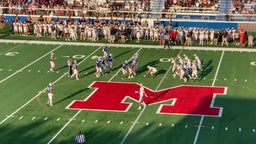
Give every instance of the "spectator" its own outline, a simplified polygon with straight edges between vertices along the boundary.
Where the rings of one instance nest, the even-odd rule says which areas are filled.
[[[252,48],[253,46],[253,40],[254,38],[252,34],[249,34],[248,39],[248,48]]]

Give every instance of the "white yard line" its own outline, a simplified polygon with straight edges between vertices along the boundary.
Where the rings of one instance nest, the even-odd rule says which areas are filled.
[[[13,115],[20,111],[22,109],[26,106],[36,98],[40,95],[42,94],[40,93],[47,90],[47,87],[45,88],[31,99],[15,111],[12,113],[10,115],[0,122],[0,126],[2,124],[10,118],[14,116]],[[102,47],[100,47],[94,51],[80,62],[79,63],[78,65],[84,61],[89,58],[97,51]],[[53,84],[54,84],[64,77],[67,73],[64,73],[63,75],[58,78],[58,79],[53,82]]]
[[[32,65],[46,56],[47,56],[54,51],[60,48],[61,47],[63,46],[61,45],[57,47],[49,52],[45,54],[39,58],[35,60],[29,64],[18,70],[12,74],[5,78],[0,81],[0,84],[12,77],[14,76],[21,71],[22,71],[28,67]]]
[[[193,144],[197,144],[197,139],[198,141],[199,134],[201,130],[202,125],[204,120],[204,116],[202,116],[200,120],[200,121],[197,132],[195,136]],[[219,70],[221,65],[224,54],[225,51],[222,51],[222,54],[217,68],[213,81],[212,86],[214,86],[216,81]]]
[[[143,113],[146,108],[146,104],[145,106],[142,110],[137,117],[128,131],[122,140],[120,144],[124,144],[124,143],[133,129]],[[159,89],[160,85],[161,85],[165,78],[168,74],[171,69],[171,65],[159,83],[155,90],[155,91]],[[184,46],[183,46],[177,55],[180,55],[184,48]]]
[[[54,135],[50,141],[49,140],[47,144],[49,144],[53,142],[53,139],[54,141],[56,137],[70,124],[76,117],[77,116],[79,115],[82,110],[79,110],[65,125]],[[121,70],[120,68],[108,81],[111,81]],[[137,53],[143,48],[141,48],[135,53]],[[132,58],[131,56],[130,61]]]

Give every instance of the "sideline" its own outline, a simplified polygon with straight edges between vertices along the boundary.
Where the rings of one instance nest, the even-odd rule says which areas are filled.
[[[59,41],[35,41],[29,40],[31,41],[25,40],[8,40],[0,39],[0,43],[19,43],[38,44],[44,44],[59,45],[63,45],[87,46],[101,46],[104,44],[102,43],[98,43],[80,42],[71,42]],[[252,48],[239,48],[221,47],[208,47],[186,46],[186,49],[189,50],[196,50],[215,51],[222,51],[239,52],[256,52],[256,49]],[[108,46],[113,47],[121,47],[138,48],[157,49],[163,49],[163,46],[155,45],[151,45],[133,44],[119,44],[121,43],[111,44],[107,43]],[[171,49],[181,49],[184,47],[182,46],[171,46]]]

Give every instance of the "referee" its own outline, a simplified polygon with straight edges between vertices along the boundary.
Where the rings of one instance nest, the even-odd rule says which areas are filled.
[[[76,144],[85,144],[85,137],[82,133],[81,130],[75,138],[75,140]]]

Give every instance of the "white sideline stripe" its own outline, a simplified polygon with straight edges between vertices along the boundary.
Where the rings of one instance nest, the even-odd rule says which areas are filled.
[[[137,117],[133,124],[128,131],[123,139],[120,144],[123,144],[126,140],[134,127],[136,123],[137,123],[145,109],[146,109],[146,104],[144,107]],[[160,86],[171,69],[171,65],[159,83],[156,89],[154,90],[157,90]],[[184,48],[184,45],[180,51],[179,51],[178,55],[180,55],[180,54]]]
[[[223,49],[222,54],[218,65],[213,81],[212,86],[214,86],[216,81],[217,77],[220,67],[220,65],[221,65],[224,54],[225,51]],[[200,130],[201,132],[201,128],[204,118],[204,116],[202,116],[200,120],[199,126],[196,134],[194,140],[193,144],[196,144],[199,136]]]
[[[12,74],[0,81],[0,84],[12,77],[18,73],[20,72],[18,71],[21,71],[32,65],[43,58],[51,53],[56,50],[60,48],[62,45],[59,46],[49,52],[45,54],[39,58],[35,60],[29,64],[18,70]]]
[[[102,43],[92,43],[74,42],[69,42],[59,41],[61,42],[53,41],[40,41],[16,40],[6,40],[0,39],[0,43],[7,43],[5,42],[12,43],[20,43],[37,44],[41,44],[60,45],[64,45],[73,46],[71,45],[80,46],[102,46]],[[192,46],[190,47],[186,47],[187,50],[195,50],[218,51],[222,51],[239,52],[256,52],[256,49],[244,48],[235,48],[217,47],[200,47]],[[118,44],[108,44],[108,46],[113,47],[117,47],[136,48],[142,48],[159,49],[163,49],[163,46],[155,45],[151,45],[133,44],[122,44],[116,43]],[[172,46],[172,49],[181,49],[184,47],[182,46]]]
[[[2,124],[15,114],[18,112],[27,105],[40,95],[42,92],[43,94],[45,90],[46,92],[47,87],[41,91],[35,96],[19,108],[11,114],[10,113],[9,117],[6,118],[0,122],[0,126]],[[97,51],[101,48],[100,47],[94,51],[79,63],[78,65],[82,62],[86,60],[87,59]],[[53,84],[54,84],[64,77],[67,73],[64,73],[63,75],[58,78],[58,79],[53,82]]]
[[[63,131],[69,124],[72,120],[76,118],[76,116],[83,110],[79,110],[65,125],[57,132],[54,136],[47,144],[49,144]],[[115,79],[115,76],[122,70],[120,69],[107,81],[111,81],[114,77]],[[135,53],[137,53],[143,48],[141,48]],[[132,59],[132,58],[133,57],[129,58]]]

